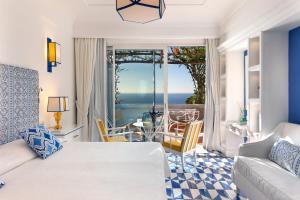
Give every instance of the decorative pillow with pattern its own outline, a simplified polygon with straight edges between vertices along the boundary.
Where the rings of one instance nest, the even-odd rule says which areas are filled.
[[[269,155],[269,159],[276,163],[287,170],[300,177],[300,146],[295,146],[297,145],[292,144],[286,140],[280,138],[280,139],[277,140],[273,146]]]
[[[59,140],[46,128],[43,126],[38,125],[34,128],[31,128],[22,133],[21,134],[22,137],[29,146],[30,147],[36,152],[38,156],[44,159],[45,159],[51,155],[58,151],[63,147]]]
[[[5,182],[1,180],[0,181],[0,190],[5,184]]]

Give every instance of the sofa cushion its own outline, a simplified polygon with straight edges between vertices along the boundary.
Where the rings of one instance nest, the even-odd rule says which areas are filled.
[[[300,128],[299,124],[283,123],[282,122],[282,127],[278,132],[281,138],[283,138],[288,140],[293,144],[300,146],[300,139],[299,134]]]
[[[273,161],[282,167],[294,174],[300,176],[300,147],[292,144],[286,140],[279,138],[275,143],[273,146],[269,155],[269,159]]]
[[[267,159],[265,159],[237,156],[233,169],[241,174],[261,191],[268,199],[279,200],[300,200],[300,194],[299,190],[300,186],[300,182],[297,176],[294,175],[282,168],[275,163]]]

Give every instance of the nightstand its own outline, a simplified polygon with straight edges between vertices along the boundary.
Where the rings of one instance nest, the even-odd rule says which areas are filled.
[[[63,143],[68,142],[80,142],[82,127],[83,129],[83,125],[68,125],[70,126],[66,126],[59,130],[57,130],[53,128],[49,128],[49,129],[53,134],[55,136]]]

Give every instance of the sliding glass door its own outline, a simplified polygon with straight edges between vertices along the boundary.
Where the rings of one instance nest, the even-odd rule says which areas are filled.
[[[205,49],[203,46],[187,47],[165,46],[161,48],[112,48],[108,50],[108,82],[108,102],[108,118],[112,126],[130,126],[138,121],[152,121],[151,113],[158,112],[160,116],[164,116],[163,123],[164,130],[171,132],[175,132],[179,129],[184,129],[185,125],[191,121],[203,119],[204,112],[205,90]]]
[[[112,56],[114,58],[114,62],[112,66],[114,66],[113,73],[108,74],[113,80],[113,86],[110,88],[112,95],[108,95],[112,103],[112,104],[108,110],[113,110],[112,112],[108,112],[111,117],[111,120],[115,126],[123,126],[132,124],[140,120],[152,122],[150,111],[160,112],[158,113],[162,116],[164,112],[164,93],[165,95],[164,86],[164,49],[115,49]]]
[[[168,118],[169,116],[168,125],[168,132],[176,132],[176,134],[182,133],[186,125],[187,124],[193,121],[202,120],[204,116],[205,90],[205,74],[206,70],[205,53],[205,47],[201,46],[170,46],[168,49]]]

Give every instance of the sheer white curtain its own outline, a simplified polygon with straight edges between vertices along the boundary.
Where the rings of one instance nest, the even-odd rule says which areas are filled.
[[[97,39],[96,55],[96,60],[94,72],[93,88],[92,89],[90,103],[88,116],[89,120],[89,135],[90,141],[94,142],[98,142],[101,140],[99,134],[99,133],[95,119],[100,118],[106,123],[106,116],[107,110],[106,112],[107,105],[106,107],[107,98],[106,100],[107,94],[106,86],[107,80],[107,68],[106,45],[106,41],[103,39]]]
[[[217,48],[219,43],[219,39],[205,39],[206,47],[206,100],[205,105],[204,128],[204,147],[209,150],[216,150],[221,151],[221,143],[220,122],[220,79],[219,81],[220,73],[220,69],[219,54]]]
[[[82,141],[100,141],[98,130],[96,124],[95,119],[100,118],[106,121],[106,52],[106,43],[104,39],[76,38],[75,41],[75,59],[76,75],[77,115],[77,124],[84,124],[84,128],[82,134]]]
[[[97,47],[97,39],[75,38],[75,57],[76,79],[76,92],[77,98],[76,102],[77,108],[77,124],[83,124],[84,126],[82,133],[82,141],[90,141],[89,135],[88,124],[88,114],[93,83],[95,63],[96,63]]]

